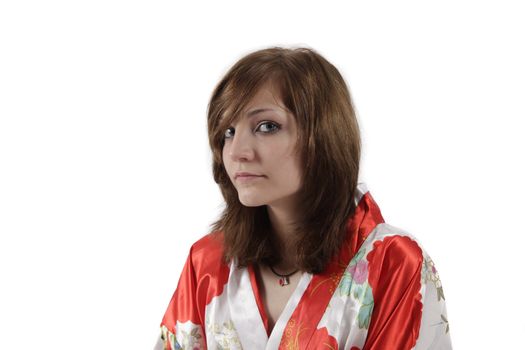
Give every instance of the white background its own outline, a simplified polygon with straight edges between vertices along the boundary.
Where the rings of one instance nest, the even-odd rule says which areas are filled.
[[[443,281],[454,349],[507,349],[520,347],[524,327],[522,202],[525,197],[523,149],[525,77],[524,14],[516,1],[395,1],[356,3],[295,1],[208,1],[185,5],[172,1],[18,1],[2,1],[0,10],[0,348],[85,349],[150,349],[155,343],[160,322],[172,294],[191,243],[204,235],[221,210],[222,197],[212,178],[206,128],[206,108],[212,89],[229,67],[247,52],[273,45],[313,47],[339,68],[350,86],[363,135],[362,180],[367,184],[388,222],[415,234],[435,261]]]

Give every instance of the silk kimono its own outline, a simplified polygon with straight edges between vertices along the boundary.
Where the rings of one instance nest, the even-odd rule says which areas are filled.
[[[161,334],[155,349],[345,349],[354,350],[377,349],[387,350],[414,349],[451,349],[445,298],[437,270],[432,260],[412,235],[400,229],[385,223],[378,206],[364,184],[360,182],[354,196],[356,210],[346,223],[347,235],[338,255],[334,257],[322,273],[316,274],[304,273],[271,332],[268,332],[268,320],[257,284],[253,267],[238,268],[233,260],[229,265],[222,261],[221,232],[212,233],[197,241],[191,248],[178,285],[161,323]]]

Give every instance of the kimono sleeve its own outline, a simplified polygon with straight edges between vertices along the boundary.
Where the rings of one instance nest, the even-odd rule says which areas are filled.
[[[367,257],[369,264],[369,281],[372,288],[374,303],[373,312],[367,337],[363,350],[394,349],[400,350],[421,349],[438,349],[447,350],[451,348],[448,324],[444,301],[444,296],[437,272],[432,261],[420,247],[416,241],[407,236],[392,236],[374,243],[374,247]]]
[[[452,349],[449,331],[449,326],[443,290],[437,269],[435,268],[434,263],[428,255],[424,253],[424,259],[422,267],[422,280],[423,310],[418,339],[415,348],[416,350],[437,349]]]
[[[206,349],[206,344],[204,330],[204,309],[205,305],[200,305],[201,300],[198,296],[198,282],[196,276],[192,256],[193,246],[183,268],[176,290],[175,290],[161,323],[161,335],[154,350],[195,349]]]

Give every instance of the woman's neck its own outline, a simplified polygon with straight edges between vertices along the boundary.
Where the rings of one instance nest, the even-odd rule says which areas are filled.
[[[295,216],[290,208],[285,208],[281,206],[272,206],[268,205],[267,207],[269,219],[272,226],[276,248],[279,249],[279,254],[281,258],[281,262],[275,267],[286,270],[295,268],[296,264],[294,254],[295,250],[292,245],[294,241],[293,236],[295,233]]]

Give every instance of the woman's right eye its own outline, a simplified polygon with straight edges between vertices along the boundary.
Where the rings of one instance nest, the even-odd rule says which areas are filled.
[[[224,134],[224,138],[227,139],[233,137],[234,133],[234,129],[235,128],[231,127],[227,129],[226,130]]]

